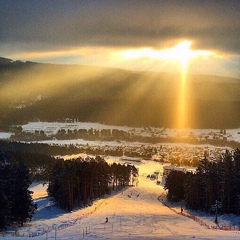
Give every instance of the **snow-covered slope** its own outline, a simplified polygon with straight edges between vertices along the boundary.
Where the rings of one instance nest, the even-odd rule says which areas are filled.
[[[39,197],[37,191],[41,191],[41,196],[44,188],[36,185],[31,188],[35,193],[36,201],[39,207],[33,221],[19,231],[19,234],[23,236],[21,239],[29,239],[28,236],[37,235],[32,239],[39,240],[51,239],[72,240],[86,239],[91,240],[105,239],[128,240],[137,240],[142,239],[146,240],[169,239],[177,240],[186,239],[227,239],[229,240],[240,239],[240,232],[231,231],[224,231],[209,229],[190,219],[177,214],[172,211],[163,204],[158,198],[164,191],[162,187],[146,177],[149,173],[153,173],[161,168],[161,164],[150,161],[141,163],[134,163],[139,169],[140,175],[138,185],[127,189],[124,191],[104,199],[98,200],[90,207],[74,211],[71,213],[66,213],[52,205],[48,197]],[[4,238],[0,236],[0,239],[11,240],[19,239],[19,237],[14,237],[7,234]],[[110,159],[107,161],[118,161],[118,159]],[[105,222],[107,216],[109,222]]]

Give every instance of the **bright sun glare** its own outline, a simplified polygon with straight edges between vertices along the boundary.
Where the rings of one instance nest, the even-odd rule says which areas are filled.
[[[178,129],[183,129],[187,126],[188,116],[187,106],[188,104],[188,83],[187,78],[188,64],[191,59],[198,56],[210,56],[214,54],[208,51],[200,50],[191,50],[191,41],[183,41],[178,44],[170,48],[162,50],[155,50],[150,48],[146,48],[135,50],[128,50],[123,52],[123,57],[126,59],[140,59],[142,58],[157,59],[165,61],[171,61],[175,64],[180,64],[181,70],[181,77],[179,80],[179,94],[177,102],[177,120],[176,124]]]
[[[208,56],[212,55],[212,53],[208,51],[202,50],[191,50],[191,44],[193,44],[189,41],[183,41],[178,44],[170,48],[162,50],[155,50],[151,48],[144,48],[136,50],[127,50],[122,53],[124,58],[131,59],[141,58],[143,57],[166,60],[170,60],[177,61],[181,62],[182,66],[185,67],[191,58],[198,56]]]
[[[191,49],[190,51],[191,42],[187,41],[183,41],[171,49],[168,50],[168,53],[169,57],[174,59],[175,58],[181,62],[183,66],[187,65],[187,64],[189,60],[192,56]]]

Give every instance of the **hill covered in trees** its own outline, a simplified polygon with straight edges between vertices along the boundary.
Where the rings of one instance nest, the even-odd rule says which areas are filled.
[[[0,58],[0,129],[6,128],[13,124],[20,124],[35,120],[48,121],[56,121],[67,118],[77,119],[81,121],[87,121],[118,125],[168,127],[175,127],[179,97],[179,91],[181,83],[181,76],[176,74],[149,72],[136,72],[116,69],[74,65],[64,65],[42,64],[30,62],[13,61],[10,59]],[[187,115],[190,116],[188,126],[194,128],[239,128],[240,108],[240,79],[203,75],[188,75],[188,98]]]

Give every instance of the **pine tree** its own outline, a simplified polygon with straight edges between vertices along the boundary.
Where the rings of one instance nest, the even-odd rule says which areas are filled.
[[[184,183],[186,175],[184,172],[178,171],[172,171],[168,176],[165,184],[164,189],[168,189],[168,193],[167,196],[168,200],[173,201],[179,201],[184,199]]]
[[[28,190],[29,187],[31,183],[29,177],[29,171],[25,165],[21,163],[17,164],[19,165],[12,166],[11,172],[12,174],[12,192],[10,197],[11,201],[11,215],[12,221],[17,223],[23,226],[23,223],[27,221],[27,220],[31,220],[36,209],[36,205],[34,204],[31,196],[32,192]]]
[[[0,229],[3,229],[7,225],[9,217],[10,208],[10,204],[9,197],[7,194],[7,190],[9,187],[9,171],[2,166],[0,168]]]
[[[92,203],[92,201],[100,197],[109,192],[112,186],[119,189],[130,184],[130,179],[136,177],[138,174],[138,170],[130,165],[126,166],[114,163],[111,166],[107,164],[105,160],[99,157],[93,158],[89,157],[85,159],[80,158],[73,160],[65,161],[61,160],[57,163],[53,165],[49,175],[49,181],[48,192],[51,197],[53,197],[57,205],[67,211],[71,211],[75,207],[85,206]]]

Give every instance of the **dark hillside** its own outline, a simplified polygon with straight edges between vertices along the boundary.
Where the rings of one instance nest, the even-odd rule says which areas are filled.
[[[29,62],[24,63],[19,61],[5,60],[0,58],[0,121],[1,127],[13,124],[19,124],[34,120],[55,121],[67,118],[75,118],[81,121],[100,122],[108,124],[143,126],[174,127],[177,115],[177,106],[181,81],[181,76],[174,74],[146,72],[135,72],[117,69],[103,68],[73,65],[63,65],[41,64]],[[239,79],[228,78],[204,75],[189,75],[188,93],[188,114],[190,118],[189,127],[202,128],[235,128],[240,126],[240,83]]]

